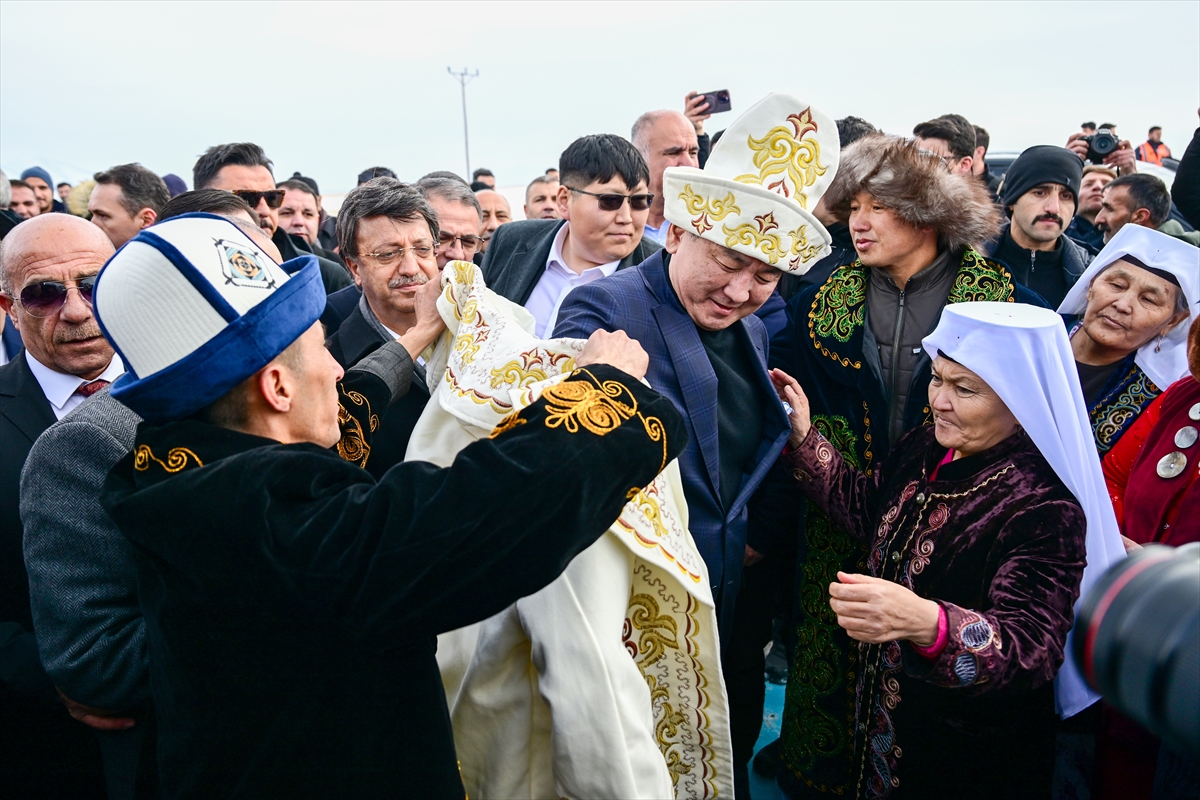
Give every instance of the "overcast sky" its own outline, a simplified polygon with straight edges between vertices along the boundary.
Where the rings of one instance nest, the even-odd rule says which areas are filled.
[[[716,132],[769,91],[789,91],[835,117],[856,114],[891,132],[909,133],[915,123],[950,111],[990,129],[993,150],[1018,150],[1037,143],[1062,143],[1083,119],[1117,122],[1120,134],[1139,144],[1151,124],[1162,125],[1166,143],[1180,156],[1195,127],[1200,99],[1200,2],[816,3],[688,2],[523,3],[187,2],[4,2],[0,2],[0,166],[12,178],[34,163],[50,169],[55,180],[79,180],[102,168],[131,160],[190,181],[195,158],[213,143],[249,140],[264,146],[280,179],[298,170],[317,179],[325,193],[345,192],[363,168],[384,164],[408,180],[435,169],[465,170],[459,86],[446,67],[479,69],[481,75],[468,85],[472,167],[489,166],[503,186],[523,184],[552,165],[571,140],[588,133],[613,132],[627,136],[636,115],[653,108],[681,108],[685,92],[730,89],[735,110],[708,121]]]

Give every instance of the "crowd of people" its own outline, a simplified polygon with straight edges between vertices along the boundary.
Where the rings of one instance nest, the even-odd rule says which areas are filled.
[[[190,181],[122,163],[72,187],[35,165],[0,186],[0,796],[96,798],[271,797],[750,797],[750,770],[775,780],[783,798],[1157,798],[1193,796],[1200,784],[1196,755],[1157,738],[1098,697],[1070,650],[1076,602],[1109,566],[1143,545],[1200,542],[1200,127],[1177,162],[1155,126],[1136,148],[1107,122],[1025,150],[1001,171],[988,164],[989,133],[956,113],[917,123],[909,136],[886,135],[858,116],[835,120],[794,96],[770,94],[713,135],[706,96],[689,93],[680,110],[647,111],[625,136],[581,136],[527,186],[519,222],[489,169],[402,179],[382,165],[364,170],[333,216],[314,180],[299,173],[281,180],[256,143],[214,144],[197,159]],[[782,735],[759,752],[767,649],[787,654]],[[1144,165],[1175,172],[1170,188]]]

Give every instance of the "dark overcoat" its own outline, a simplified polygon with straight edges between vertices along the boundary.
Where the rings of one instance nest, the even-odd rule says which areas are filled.
[[[631,489],[648,484],[687,442],[681,418],[670,402],[619,370],[598,364],[545,391],[539,401],[499,426],[498,434],[465,447],[448,470],[419,462],[399,464],[377,481],[352,461],[370,434],[372,409],[386,408],[391,392],[344,394],[342,458],[313,444],[285,444],[190,420],[139,429],[133,453],[113,468],[102,501],[139,554],[139,583],[159,726],[159,768],[165,797],[371,798],[378,797],[463,798],[447,708],[435,654],[436,634],[482,620],[549,583],[617,518]]]

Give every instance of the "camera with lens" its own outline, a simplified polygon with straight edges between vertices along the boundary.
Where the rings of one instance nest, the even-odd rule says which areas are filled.
[[[1097,130],[1095,134],[1082,137],[1089,145],[1087,160],[1095,164],[1102,164],[1105,157],[1116,151],[1119,146],[1119,139],[1109,128],[1103,127]]]
[[[1085,678],[1111,705],[1161,738],[1165,745],[1179,752],[1200,753],[1200,542],[1177,548],[1149,544],[1108,569],[1083,599],[1078,609],[1074,638],[1074,653]]]

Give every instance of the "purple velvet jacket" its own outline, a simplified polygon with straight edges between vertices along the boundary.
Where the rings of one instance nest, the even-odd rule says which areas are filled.
[[[892,580],[943,606],[948,622],[948,643],[935,658],[923,658],[907,641],[859,646],[862,666],[857,690],[855,751],[858,797],[1049,796],[1054,754],[1053,678],[1061,664],[1085,562],[1085,518],[1082,509],[1024,432],[1017,433],[987,451],[943,465],[933,481],[929,477],[947,451],[935,439],[933,425],[906,433],[882,464],[868,474],[854,470],[814,427],[802,446],[783,458],[805,495],[827,513],[834,523],[869,545],[868,566],[873,576]]]

